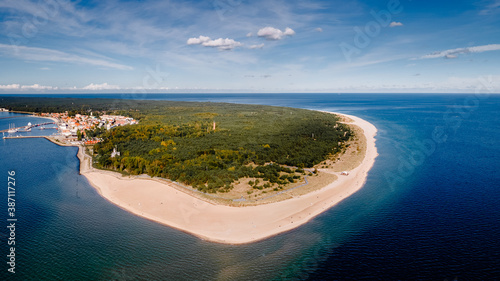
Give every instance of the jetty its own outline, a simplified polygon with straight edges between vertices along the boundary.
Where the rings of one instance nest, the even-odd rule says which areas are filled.
[[[17,135],[19,136],[6,136],[2,138],[5,139],[13,139],[30,138],[44,138],[48,139],[48,136],[21,136]]]
[[[1,133],[12,131],[14,132],[21,131],[28,131],[32,129],[30,128],[33,128],[47,125],[56,124],[55,122],[45,122],[47,123],[33,124],[29,123],[27,124],[29,125],[20,127],[7,129],[3,130],[0,130],[0,134]]]
[[[69,142],[63,139],[61,139],[61,136],[53,136],[55,135],[47,136],[22,136],[18,135],[16,136],[4,136],[3,139],[19,139],[38,138],[44,138],[49,141],[60,146],[72,146],[83,147],[83,146],[82,142],[77,141]]]

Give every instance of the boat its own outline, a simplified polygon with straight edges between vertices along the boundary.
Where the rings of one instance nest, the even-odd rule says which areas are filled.
[[[11,133],[15,133],[19,130],[16,129],[14,124],[9,124],[9,128],[8,132],[9,134]]]

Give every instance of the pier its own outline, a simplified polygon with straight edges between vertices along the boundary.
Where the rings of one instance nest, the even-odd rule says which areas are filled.
[[[47,123],[42,123],[38,124],[30,125],[14,128],[7,129],[3,130],[0,130],[0,133],[9,132],[10,130],[14,130],[15,132],[19,131],[23,131],[30,130],[32,128],[33,128],[46,125],[57,124],[54,122],[45,122]]]
[[[48,139],[48,136],[6,136],[8,137],[3,137],[3,139],[14,139],[29,138],[44,138]]]
[[[44,138],[49,141],[57,145],[62,146],[83,147],[83,143],[78,141],[69,142],[63,139],[65,138],[62,138],[61,140],[61,136],[57,136],[51,135],[53,136],[11,136],[3,137],[4,141],[6,139],[18,139],[37,138]]]

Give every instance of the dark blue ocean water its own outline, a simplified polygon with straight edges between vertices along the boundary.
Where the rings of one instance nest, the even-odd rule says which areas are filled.
[[[210,94],[177,95],[102,95],[106,97],[202,101],[264,104],[334,111],[360,116],[378,127],[377,144],[379,155],[363,189],[298,229],[259,242],[241,246],[222,245],[203,241],[190,235],[134,216],[116,207],[100,197],[79,174],[75,148],[57,146],[43,139],[0,140],[0,199],[0,255],[0,280],[320,280],[500,280],[500,134],[500,95],[472,95],[292,94]],[[16,170],[16,274],[7,273],[7,174],[9,170]],[[8,114],[0,113],[0,129],[7,129],[10,123],[24,125],[31,117],[2,118]]]

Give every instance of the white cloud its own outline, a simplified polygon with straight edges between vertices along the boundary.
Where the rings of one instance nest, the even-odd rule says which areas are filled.
[[[247,33],[246,37],[251,37],[254,35],[252,34],[254,33],[250,32],[248,33]]]
[[[45,86],[37,84],[32,84],[34,85],[25,85],[21,86],[21,89],[38,90],[56,90],[59,88],[50,86]]]
[[[394,27],[403,26],[403,23],[400,22],[396,22],[394,21],[390,23],[389,26],[390,27]]]
[[[219,49],[220,50],[231,50],[237,47],[243,46],[243,44],[233,39],[226,38],[226,39],[221,38],[213,40],[212,40],[208,37],[204,36],[200,36],[197,38],[190,38],[187,40],[187,44],[190,45],[201,45],[207,47],[215,47]]]
[[[490,3],[492,4],[487,5],[484,9],[479,12],[480,15],[487,15],[494,14],[499,11],[500,5],[500,0],[494,0]]]
[[[318,27],[318,28],[315,29],[315,31],[319,32],[323,32],[323,29]]]
[[[59,89],[58,87],[39,85],[40,84],[26,85],[14,84],[11,84],[7,85],[0,85],[0,90],[57,90]]]
[[[264,47],[264,43],[256,45],[252,45],[248,48],[253,49],[260,49]]]
[[[5,90],[18,89],[20,88],[20,84],[10,84],[8,85],[0,85],[0,89]]]
[[[295,35],[295,31],[288,27],[285,29],[285,32],[283,34],[287,36],[291,36]]]
[[[187,44],[190,45],[201,44],[210,40],[210,38],[205,36],[200,36],[197,38],[190,38],[187,40]]]
[[[84,57],[72,54],[69,54],[61,51],[43,48],[20,46],[12,45],[0,44],[0,54],[3,54],[7,56],[12,56],[20,58],[24,60],[33,61],[53,61],[71,63],[75,63],[84,64],[107,67],[112,68],[123,70],[129,70],[133,69],[132,67],[120,64],[115,63],[107,60],[101,59]]]
[[[227,38],[225,39],[220,38],[215,40],[210,40],[201,44],[204,46],[209,47],[216,47],[221,50],[230,50],[236,47],[242,46],[243,44],[232,39]]]
[[[500,44],[488,44],[490,45],[486,45],[471,47],[466,48],[469,49],[470,52],[477,53],[481,52],[490,51],[500,50]]]
[[[80,89],[87,90],[119,90],[120,88],[119,86],[115,85],[109,85],[108,83],[96,84],[91,83],[91,84],[88,85]]]
[[[55,91],[62,90],[73,90],[77,91],[84,90],[88,90],[92,91],[99,90],[129,90],[127,89],[123,89],[116,85],[109,85],[108,83],[96,84],[92,83],[80,88],[75,87],[60,88],[56,86],[46,86],[37,84],[29,85],[12,84],[6,85],[0,85],[0,90],[18,90],[22,91],[29,90],[51,90]]]
[[[426,55],[420,57],[420,59],[422,59],[442,58],[442,57],[450,59],[451,58],[455,58],[459,55],[461,54],[474,53],[479,53],[489,51],[496,51],[500,50],[500,44],[490,44],[488,45],[476,46],[472,47],[460,48],[436,52]]]
[[[265,27],[261,29],[260,29],[257,34],[259,37],[263,37],[267,39],[268,40],[280,40],[284,38],[286,36],[293,36],[295,33],[295,31],[288,27],[286,28],[284,32],[276,28],[272,27]]]

